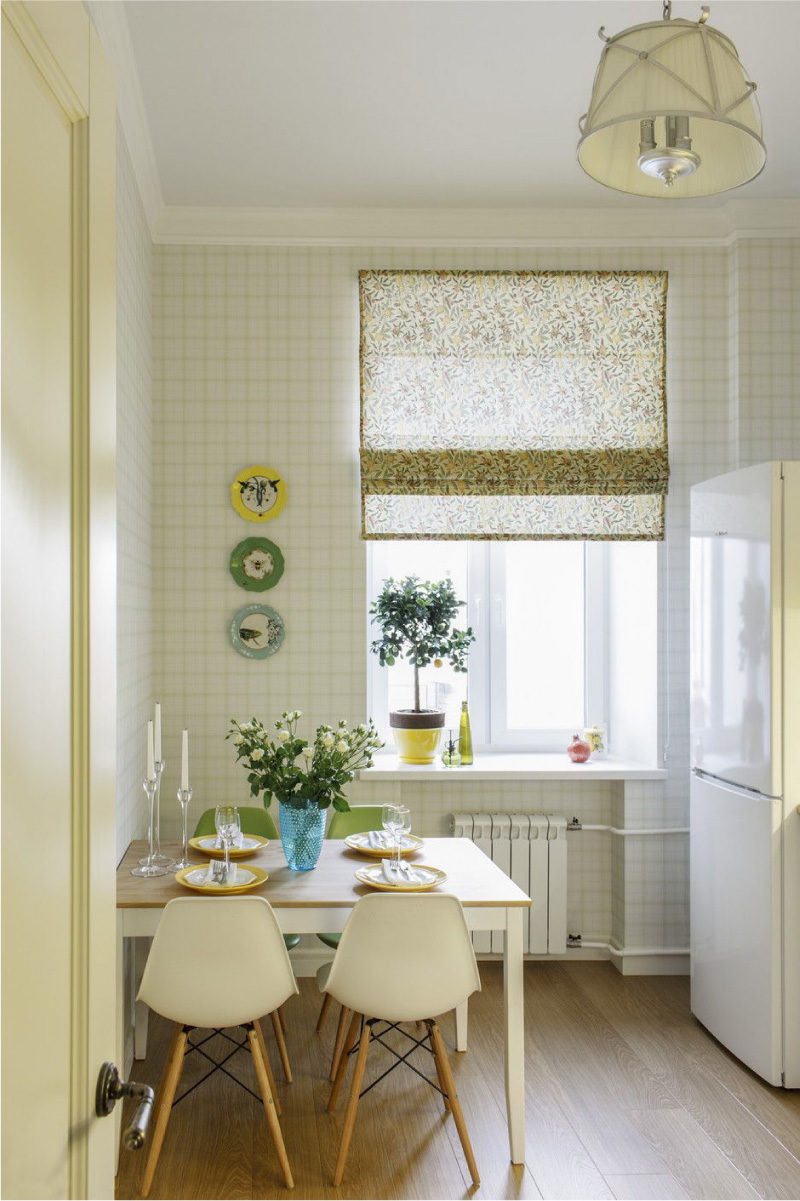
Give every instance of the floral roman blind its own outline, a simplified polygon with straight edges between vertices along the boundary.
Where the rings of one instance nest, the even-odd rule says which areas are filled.
[[[665,374],[666,273],[628,271],[413,271],[369,270],[360,272],[361,463],[362,533],[366,539],[663,539],[664,503],[668,480]]]

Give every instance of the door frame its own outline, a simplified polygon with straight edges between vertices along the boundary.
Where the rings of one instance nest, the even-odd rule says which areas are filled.
[[[70,1041],[71,1075],[67,1138],[69,1195],[74,1198],[114,1196],[114,1123],[97,1120],[94,1109],[95,1086],[100,1066],[116,1050],[115,889],[116,733],[116,355],[115,263],[116,107],[113,77],[95,30],[83,6],[75,0],[30,3],[3,0],[3,35],[16,37],[39,72],[71,126],[72,155],[71,504],[71,626],[72,690],[71,738]]]

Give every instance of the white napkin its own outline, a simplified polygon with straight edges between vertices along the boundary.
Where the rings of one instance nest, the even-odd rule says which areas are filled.
[[[394,863],[391,859],[386,858],[381,860],[381,865],[383,876],[388,883],[395,886],[402,882],[400,877],[396,870]]]
[[[237,849],[241,849],[245,844],[245,840],[244,835],[240,833],[232,842],[231,847]],[[221,838],[217,836],[213,845],[213,849],[220,850],[224,850]]]
[[[425,879],[409,865],[405,865],[399,872],[394,863],[391,859],[383,859],[381,864],[383,875],[386,881],[396,887],[406,884],[415,884],[424,883]]]

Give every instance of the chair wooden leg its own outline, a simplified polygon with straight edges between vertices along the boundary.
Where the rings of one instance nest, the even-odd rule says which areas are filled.
[[[284,1008],[282,1005],[278,1010],[278,1015],[281,1026],[284,1033],[288,1033],[288,1025],[285,1016],[284,1012]]]
[[[325,993],[323,999],[316,1025],[316,1033],[320,1032],[329,1008],[332,1002],[332,998],[329,993]]]
[[[183,1025],[176,1025],[169,1054],[158,1090],[155,1109],[152,1139],[147,1161],[141,1190],[144,1197],[148,1197],[162,1147],[175,1095],[182,1071],[187,1038]]]
[[[282,1109],[268,1052],[262,1029],[259,1020],[255,1020],[253,1024],[255,1029],[261,1050],[265,1068],[273,1097],[277,1114],[280,1118],[282,1114]]]
[[[437,1064],[437,1070],[444,1084],[450,1103],[456,1127],[473,1183],[479,1186],[480,1178],[469,1137],[446,1050],[437,1025],[435,1021],[430,1021],[428,1026]]]
[[[451,1112],[451,1106],[447,1088],[441,1070],[438,1057],[435,1049],[430,1029],[428,1031],[429,1042],[433,1055],[438,1084],[441,1091],[445,1112]]]
[[[335,1040],[329,1077],[330,1081],[334,1081],[336,1077],[345,1037],[348,1027],[347,1023],[350,1019],[351,1011],[342,1005],[342,1007],[339,1018]]]
[[[338,1098],[338,1094],[346,1074],[350,1052],[355,1044],[358,1036],[359,1025],[361,1021],[361,1015],[352,1012],[352,1017],[347,1035],[339,1059],[336,1073],[327,1108],[329,1112],[334,1112]]]
[[[292,1083],[293,1079],[286,1045],[284,1037],[283,1027],[281,1022],[279,1012],[273,1012],[271,1016],[274,1032],[284,1072],[286,1083]]]
[[[255,1029],[252,1025],[248,1032],[253,1062],[261,1093],[267,1122],[283,1174],[285,1184],[288,1189],[294,1189],[294,1181],[274,1103],[274,1095],[271,1089],[258,1035]]]
[[[371,1032],[369,1025],[364,1022],[361,1029],[361,1039],[357,1056],[345,1117],[341,1141],[334,1172],[333,1183],[334,1187],[339,1187],[342,1181],[352,1135],[354,1127],[360,1092],[364,1074]]]

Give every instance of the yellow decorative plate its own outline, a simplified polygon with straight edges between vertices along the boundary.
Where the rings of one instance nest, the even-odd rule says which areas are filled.
[[[378,846],[369,846],[368,831],[347,836],[344,841],[349,848],[373,858],[388,858],[394,854],[394,848],[389,844]],[[421,838],[411,835],[404,835],[400,853],[402,857],[417,853],[423,848],[424,844]]]
[[[181,869],[175,875],[176,882],[192,890],[211,895],[231,895],[241,893],[258,886],[268,879],[268,873],[263,869],[252,865],[240,866],[235,865],[236,876],[233,883],[224,885],[207,882],[210,867],[204,864]]]
[[[239,471],[231,484],[231,499],[234,509],[246,520],[262,523],[272,519],[280,513],[286,503],[287,495],[286,484],[280,474],[270,467],[262,465],[253,465]]]
[[[231,859],[243,859],[259,852],[269,845],[269,840],[263,837],[254,835],[243,835],[243,846],[231,848],[229,854]],[[206,835],[189,839],[189,846],[195,850],[216,859],[224,859],[224,849],[215,846],[217,835]]]
[[[415,892],[429,891],[445,882],[447,878],[446,873],[441,869],[426,865],[413,865],[412,872],[418,877],[418,882],[411,880],[404,880],[395,884],[389,883],[384,876],[382,864],[374,864],[358,869],[355,873],[356,879],[361,883],[379,890],[399,892]]]

